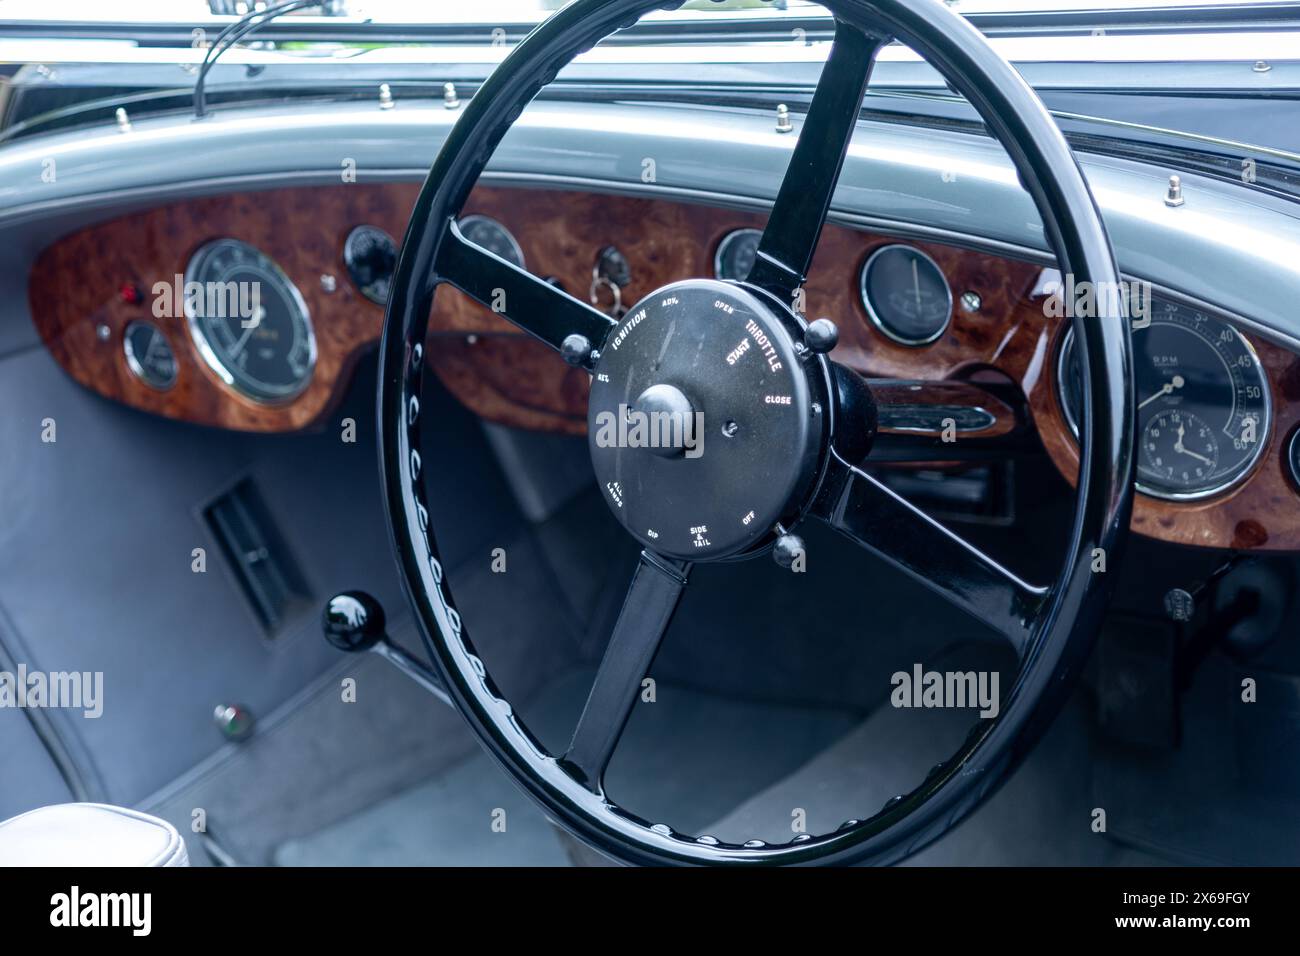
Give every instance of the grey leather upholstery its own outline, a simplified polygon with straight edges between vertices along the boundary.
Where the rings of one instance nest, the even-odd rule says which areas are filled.
[[[0,866],[111,866],[172,867],[189,866],[185,842],[175,828],[163,820],[129,809],[94,803],[71,803],[50,806],[34,810],[0,823]]]

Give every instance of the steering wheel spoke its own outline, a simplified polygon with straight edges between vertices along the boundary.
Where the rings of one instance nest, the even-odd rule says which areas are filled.
[[[596,792],[602,792],[604,773],[640,691],[642,682],[673,617],[690,574],[691,564],[643,551],[578,724],[562,762],[583,785]]]
[[[1022,659],[1027,649],[1033,624],[1048,597],[1049,590],[1026,582],[860,469],[849,465],[832,452],[831,464],[813,508],[813,515],[1005,636]]]
[[[823,70],[763,235],[748,280],[762,287],[788,304],[803,284],[811,264],[860,112],[869,77],[879,50],[887,41],[837,20],[834,42]]]
[[[436,264],[437,281],[450,284],[556,350],[561,351],[566,338],[577,334],[586,339],[591,350],[599,350],[616,323],[606,314],[575,298],[556,286],[497,256],[466,239],[452,219],[447,225]]]

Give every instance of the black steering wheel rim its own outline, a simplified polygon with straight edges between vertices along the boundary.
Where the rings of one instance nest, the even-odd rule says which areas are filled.
[[[451,131],[416,202],[391,287],[382,342],[378,409],[384,496],[401,576],[428,651],[453,700],[486,748],[551,817],[591,845],[625,862],[648,864],[711,863],[771,864],[892,862],[924,846],[970,812],[1033,746],[1074,682],[1108,604],[1114,575],[1092,570],[1099,549],[1113,572],[1122,551],[1132,507],[1134,405],[1129,334],[1120,306],[1073,319],[1083,371],[1085,411],[1075,515],[1066,562],[1036,618],[1018,678],[996,719],[979,725],[960,752],[907,795],[875,814],[820,836],[800,835],[787,844],[728,844],[636,818],[574,775],[529,733],[494,686],[455,608],[438,556],[421,474],[425,461],[420,436],[420,399],[428,318],[437,285],[450,280],[439,267],[451,228],[498,142],[529,101],[575,56],[654,9],[676,6],[657,0],[575,0],[535,29],[483,84]],[[825,0],[841,26],[877,41],[894,36],[916,49],[968,98],[1006,149],[1040,213],[1062,272],[1101,288],[1119,289],[1117,268],[1100,216],[1072,152],[1036,95],[971,25],[939,4],[904,0]],[[547,336],[558,348],[562,327]]]

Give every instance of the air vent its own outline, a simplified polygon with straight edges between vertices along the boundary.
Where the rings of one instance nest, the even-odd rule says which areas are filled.
[[[289,554],[283,538],[277,530],[270,513],[251,479],[244,479],[204,509],[203,515],[253,612],[269,639],[278,636],[293,617],[312,607],[311,596],[301,573]]]

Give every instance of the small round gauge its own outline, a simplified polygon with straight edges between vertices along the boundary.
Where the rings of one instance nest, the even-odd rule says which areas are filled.
[[[214,373],[231,387],[252,400],[268,403],[288,400],[301,392],[310,381],[316,362],[316,343],[307,307],[297,288],[271,259],[248,243],[232,239],[219,239],[202,246],[192,257],[186,269],[185,310],[191,335],[201,356]]]
[[[175,382],[177,375],[177,364],[173,350],[161,330],[149,321],[132,321],[126,327],[123,337],[123,348],[126,364],[134,376],[155,390],[168,390]]]
[[[1300,492],[1300,428],[1297,428],[1292,434],[1287,445],[1287,466],[1292,482],[1296,489]]]
[[[755,263],[762,233],[759,229],[746,228],[734,230],[723,237],[716,250],[714,260],[714,271],[716,279],[742,281],[747,279]]]
[[[861,299],[870,319],[886,336],[902,344],[919,347],[933,342],[941,336],[951,320],[953,301],[952,291],[941,269],[933,259],[918,249],[906,245],[894,244],[878,249],[865,262],[860,275]]]
[[[1268,380],[1251,344],[1231,326],[1196,309],[1155,298],[1150,306],[1149,324],[1134,323],[1133,336],[1139,443],[1136,488],[1149,496],[1172,500],[1189,500],[1213,496],[1233,486],[1250,472],[1266,445],[1272,417]],[[1082,382],[1071,328],[1064,337],[1057,365],[1058,391],[1065,417],[1077,436],[1082,403]]]
[[[505,227],[495,220],[483,215],[471,215],[461,219],[458,223],[461,234],[470,242],[477,245],[521,269],[525,267],[524,255],[517,241]]]
[[[1141,445],[1146,468],[1184,487],[1203,482],[1212,477],[1219,465],[1219,446],[1212,428],[1195,414],[1172,408],[1159,412],[1150,418],[1143,431]]]
[[[343,251],[344,263],[354,284],[366,298],[380,305],[386,304],[398,252],[396,243],[391,236],[379,228],[362,224],[353,229],[346,238]]]

